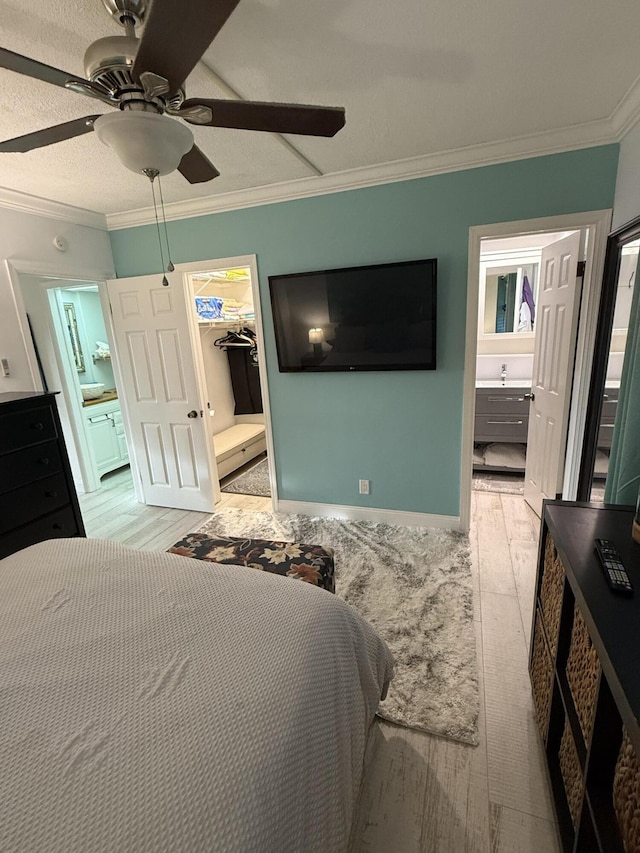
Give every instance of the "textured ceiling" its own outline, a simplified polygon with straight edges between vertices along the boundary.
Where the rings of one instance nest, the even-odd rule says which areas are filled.
[[[640,74],[637,39],[640,28],[640,4],[635,0],[538,0],[534,2],[451,0],[404,0],[398,5],[385,0],[305,0],[242,0],[205,55],[203,61],[245,99],[345,106],[347,126],[332,139],[289,136],[289,141],[323,173],[328,174],[485,143],[531,135],[609,118]],[[25,154],[0,154],[0,185],[105,213],[149,207],[149,182],[127,171],[92,133]],[[121,33],[98,0],[0,0],[0,45],[75,74],[83,74],[82,58],[87,45],[97,38]],[[191,187],[177,172],[162,179],[165,202],[220,194],[308,177],[315,173],[268,133],[192,127],[197,143],[223,174],[216,181]],[[110,110],[97,101],[0,69],[0,138],[5,139],[74,118]],[[206,68],[198,65],[187,81],[187,96],[226,97]]]

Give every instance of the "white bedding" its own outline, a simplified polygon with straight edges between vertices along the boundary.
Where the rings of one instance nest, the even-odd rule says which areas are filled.
[[[380,697],[393,673],[390,653],[375,631],[335,595],[301,582],[243,568],[215,565],[171,554],[135,551],[103,540],[65,539],[41,543],[0,561],[0,851],[60,853],[110,851],[234,851],[269,853],[345,850],[361,778],[366,736]]]

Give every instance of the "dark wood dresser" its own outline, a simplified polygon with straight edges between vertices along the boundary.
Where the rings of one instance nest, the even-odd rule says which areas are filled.
[[[632,540],[631,529],[634,510],[630,507],[609,507],[550,500],[544,504],[530,661],[530,670],[537,722],[544,745],[563,848],[574,853],[638,853],[640,848],[640,545]],[[593,546],[595,537],[614,541],[636,591],[630,599],[610,591]]]
[[[64,537],[84,536],[85,532],[62,432],[54,393],[17,392],[0,394],[0,558],[43,540]]]

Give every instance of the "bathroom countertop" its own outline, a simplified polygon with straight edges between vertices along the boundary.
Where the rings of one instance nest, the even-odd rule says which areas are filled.
[[[503,381],[498,379],[496,380],[476,380],[475,387],[478,388],[531,388],[531,380],[521,379],[523,380],[507,380]]]
[[[509,380],[503,381],[499,380],[476,380],[475,385],[476,389],[488,388],[486,389],[497,388],[531,388],[531,380]],[[607,380],[606,383],[605,388],[610,390],[619,389],[620,385],[620,380]]]
[[[83,407],[86,407],[97,404],[117,400],[118,398],[117,390],[115,389],[109,389],[103,392],[101,396],[95,399],[83,401]]]

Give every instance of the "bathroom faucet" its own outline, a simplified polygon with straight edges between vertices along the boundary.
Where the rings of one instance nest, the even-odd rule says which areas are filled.
[[[507,376],[507,364],[503,362],[501,372],[501,377],[503,384],[506,380]]]

